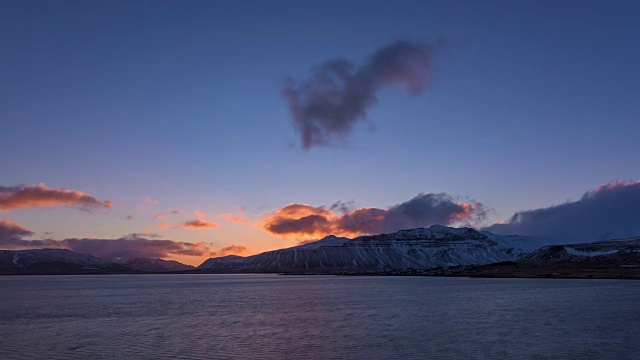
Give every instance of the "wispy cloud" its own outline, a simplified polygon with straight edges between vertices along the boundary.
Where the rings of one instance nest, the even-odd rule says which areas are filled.
[[[541,236],[574,241],[586,241],[640,235],[640,181],[635,182],[616,182],[602,185],[595,190],[586,192],[579,200],[545,208],[516,212],[507,222],[495,224],[485,229],[502,234],[515,234]]]
[[[348,211],[341,202],[331,207],[321,206],[315,207],[305,204],[291,204],[275,210],[261,221],[261,227],[270,233],[286,236],[291,235],[303,238],[315,238],[331,234],[346,236],[392,232],[403,229],[419,227],[426,227],[437,224],[450,225],[465,223],[471,221],[478,222],[483,220],[486,215],[486,208],[480,203],[476,202],[468,203],[456,201],[452,196],[444,193],[418,194],[412,199],[385,209],[371,207],[367,208],[360,208]]]
[[[157,220],[164,220],[173,215],[176,215],[180,213],[180,211],[176,210],[171,210],[166,213],[159,213],[153,216],[152,219]],[[198,213],[198,212],[196,209],[196,213]],[[196,217],[199,215],[195,215]],[[169,213],[168,214],[168,215],[165,214]]]
[[[212,229],[216,229],[220,228],[220,225],[214,222],[207,221],[198,219],[195,219],[172,225],[168,224],[162,224],[158,225],[158,228],[163,229],[186,229],[199,230]]]
[[[282,93],[288,103],[292,116],[295,129],[300,134],[302,147],[306,149],[320,145],[331,145],[336,140],[342,140],[349,136],[355,124],[366,118],[367,110],[377,102],[377,92],[384,87],[397,84],[405,85],[410,95],[420,94],[428,82],[431,66],[432,46],[411,41],[398,41],[380,49],[371,55],[367,62],[359,66],[346,59],[333,59],[315,67],[311,76],[303,81],[297,82],[290,78],[286,80]]]
[[[199,210],[195,210],[194,215],[197,218],[193,220],[188,220],[174,225],[163,223],[157,226],[162,229],[187,229],[196,230],[217,229],[221,227],[218,223],[207,221],[207,215]]]
[[[196,210],[195,209],[194,214],[197,219],[204,220],[207,218],[207,215],[204,213],[198,210]]]
[[[231,213],[224,213],[217,216],[228,221],[245,224],[249,224],[251,221],[248,219],[244,218],[244,214],[245,210],[244,208],[239,208],[234,216],[234,213],[230,212]]]
[[[159,203],[159,201],[153,198],[149,197],[145,197],[140,200],[144,203],[151,203],[155,204]]]
[[[37,185],[0,186],[0,209],[4,209],[8,210],[35,207],[55,207],[62,206],[75,207],[87,211],[95,209],[112,207],[112,201],[102,201],[98,200],[94,197],[83,192],[58,188],[50,188],[42,183]]]

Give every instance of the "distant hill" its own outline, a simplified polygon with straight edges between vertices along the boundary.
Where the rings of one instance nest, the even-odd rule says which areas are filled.
[[[603,263],[619,263],[640,264],[640,237],[611,240],[577,244],[545,246],[531,253],[519,260],[518,264],[529,265],[548,265],[562,263],[588,263],[592,264]]]
[[[171,260],[165,260],[157,258],[143,258],[137,257],[123,262],[123,264],[135,270],[147,272],[165,272],[184,271],[191,270],[195,269],[195,267]]]
[[[35,249],[31,250],[0,250],[0,274],[103,274],[136,273],[148,272],[157,273],[194,270],[193,266],[187,265],[174,261],[155,258],[136,258],[118,261],[105,260],[88,254],[79,253],[64,249]]]
[[[289,248],[271,251],[247,257],[232,255],[208,259],[197,268],[174,261],[152,258],[137,258],[113,261],[64,249],[0,250],[0,274],[101,274],[188,272],[200,273],[317,273],[321,274],[340,273],[387,273],[402,269],[404,274],[456,274],[460,276],[521,277],[558,276],[589,277],[638,277],[640,273],[640,237],[575,244],[547,245],[537,238],[511,235],[499,235],[484,231],[480,232],[470,228],[454,228],[436,225],[429,228],[420,228],[400,231],[393,233],[358,237],[354,239],[332,236],[328,236],[320,240]]]
[[[573,244],[545,246],[523,257],[516,262],[501,264],[490,264],[481,266],[456,269],[454,274],[458,276],[489,277],[560,278],[595,278],[640,279],[640,236],[631,238]]]
[[[79,253],[64,249],[35,249],[33,250],[0,250],[0,274],[94,274],[117,273],[128,273],[135,272],[130,267],[120,264],[98,258],[91,255]]]

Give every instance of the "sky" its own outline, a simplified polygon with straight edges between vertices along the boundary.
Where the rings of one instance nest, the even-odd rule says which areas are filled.
[[[640,132],[640,42],[639,3],[635,1],[449,1],[106,1],[8,1],[0,2],[0,152],[3,165],[0,175],[0,248],[62,247],[106,257],[155,256],[197,265],[210,256],[249,255],[332,234],[351,236],[438,224],[486,228],[497,232],[567,237],[577,233],[586,239],[640,234],[640,148],[637,143]]]

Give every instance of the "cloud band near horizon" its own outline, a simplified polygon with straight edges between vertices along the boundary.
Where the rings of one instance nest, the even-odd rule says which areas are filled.
[[[595,190],[587,191],[578,201],[570,201],[563,204],[542,208],[517,212],[507,222],[495,224],[484,229],[499,234],[510,234],[527,235],[556,238],[560,241],[572,241],[581,242],[635,236],[640,235],[640,181],[628,183],[621,181],[602,185]]]
[[[248,249],[244,246],[234,245],[224,247],[219,250],[213,250],[209,244],[202,242],[194,243],[177,241],[166,239],[149,239],[145,237],[160,237],[156,234],[132,234],[115,239],[104,239],[72,238],[60,240],[49,239],[41,240],[33,240],[23,239],[23,237],[33,235],[33,233],[21,225],[10,220],[1,220],[0,225],[0,249],[18,250],[40,248],[54,248],[67,249],[81,253],[86,253],[101,258],[110,260],[117,259],[129,259],[138,257],[151,258],[164,258],[172,256],[190,256],[211,257],[242,253]]]
[[[426,227],[437,224],[446,225],[462,224],[471,221],[482,221],[486,216],[486,210],[482,204],[477,202],[468,203],[455,201],[453,197],[445,193],[418,194],[412,199],[385,209],[371,207],[365,208],[360,208],[350,211],[342,206],[334,206],[330,207],[322,206],[315,207],[305,204],[294,203],[275,210],[270,214],[264,217],[260,225],[263,229],[275,235],[286,236],[295,236],[303,238],[322,237],[328,235],[354,236],[366,234],[374,234],[386,232],[393,232],[407,228]]]

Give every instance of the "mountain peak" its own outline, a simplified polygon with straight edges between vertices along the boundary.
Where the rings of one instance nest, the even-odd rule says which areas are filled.
[[[366,235],[358,237],[355,240],[367,241],[372,240],[418,240],[422,239],[435,240],[487,240],[488,236],[468,227],[457,228],[440,225],[434,225],[428,228],[418,228],[402,230],[396,232],[376,235]]]
[[[316,249],[323,246],[342,246],[347,242],[351,240],[344,237],[340,237],[333,235],[329,235],[316,241],[305,243],[291,248],[289,249],[308,250]]]

